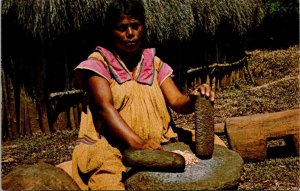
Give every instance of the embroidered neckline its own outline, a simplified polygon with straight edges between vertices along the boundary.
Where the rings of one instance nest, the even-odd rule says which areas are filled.
[[[142,57],[140,62],[131,73],[123,62],[116,54],[116,57],[113,53],[106,49],[102,47],[98,46],[96,50],[101,52],[108,65],[108,67],[112,75],[116,81],[120,84],[121,84],[127,81],[134,80],[140,83],[145,84],[152,85],[154,77],[154,69],[155,71],[154,65],[155,49],[153,48],[148,48],[143,50]],[[135,73],[134,75],[132,74]]]
[[[141,58],[137,65],[134,67],[132,71],[130,71],[124,63],[116,52],[113,53],[115,54],[113,54],[118,61],[118,62],[122,67],[131,77],[131,79],[137,80],[137,77],[140,75],[142,67],[142,63],[144,59],[144,55],[142,54]]]

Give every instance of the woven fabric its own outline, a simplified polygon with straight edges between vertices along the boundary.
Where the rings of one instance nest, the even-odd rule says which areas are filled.
[[[122,174],[126,169],[122,162],[122,156],[119,150],[111,146],[103,136],[101,139],[97,139],[95,144],[86,144],[82,142],[75,146],[72,157],[72,176],[76,183],[77,183],[81,190],[125,190],[124,184],[122,182]]]

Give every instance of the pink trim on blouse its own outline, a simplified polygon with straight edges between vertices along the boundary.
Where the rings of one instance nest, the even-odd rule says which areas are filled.
[[[155,49],[153,48],[151,49],[144,49],[143,54],[143,62],[142,62],[140,67],[141,67],[140,73],[138,74],[137,81],[143,84],[145,84],[152,85],[154,78],[154,69],[155,71],[154,65]]]
[[[110,71],[111,73],[114,77],[117,82],[120,83],[120,84],[125,82],[131,80],[131,76],[130,75],[116,58],[111,52],[104,48],[99,46],[97,47],[98,51],[100,49],[106,58],[109,63],[107,63]]]
[[[93,59],[89,59],[80,63],[75,69],[75,70],[80,69],[89,70],[94,72],[103,77],[109,81],[110,81],[111,77],[111,76],[108,71],[104,64],[97,60]]]
[[[172,72],[173,74],[173,69],[168,65],[169,64],[163,63],[160,70],[159,69],[158,78],[159,85],[161,85],[167,77],[171,76]]]
[[[130,74],[126,70],[118,60],[111,52],[104,48],[99,46],[95,49],[102,52],[102,56],[105,56],[104,61],[106,59],[108,67],[103,63],[98,60],[91,58],[80,63],[74,70],[80,69],[89,70],[94,72],[103,77],[109,81],[113,78],[120,84],[132,79]],[[140,72],[136,78],[139,83],[145,84],[152,85],[154,76],[154,72],[155,70],[154,66],[155,48],[150,48],[148,49],[144,49],[143,54],[143,58],[140,68],[141,66]],[[164,80],[173,73],[172,69],[168,64],[164,63],[159,69],[157,78],[160,86]]]

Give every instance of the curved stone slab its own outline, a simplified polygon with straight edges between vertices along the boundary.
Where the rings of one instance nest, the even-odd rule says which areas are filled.
[[[185,167],[185,171],[180,173],[160,172],[141,171],[136,173],[131,176],[125,181],[125,185],[127,190],[210,190],[229,189],[233,188],[237,186],[239,182],[243,165],[243,161],[241,157],[235,152],[225,147],[217,145],[214,145],[214,151],[213,155],[211,159],[204,160],[198,159],[198,163],[194,165]],[[187,150],[192,152],[189,146],[183,143],[173,143],[168,145],[164,146],[164,149],[170,151],[175,150],[179,150],[183,151]]]
[[[70,176],[62,169],[43,162],[39,162],[39,163],[31,165],[23,165],[17,168],[4,177],[2,181],[2,189],[7,190],[81,190],[78,186]]]

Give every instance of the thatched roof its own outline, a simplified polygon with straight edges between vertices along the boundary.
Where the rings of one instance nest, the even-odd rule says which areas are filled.
[[[199,30],[213,35],[221,24],[226,24],[230,26],[232,30],[240,34],[242,34],[246,32],[253,27],[256,27],[261,21],[264,15],[263,6],[261,0],[192,0],[192,6],[195,12],[195,21]]]
[[[47,39],[51,39],[57,36],[74,30],[76,31],[84,29],[90,22],[101,22],[104,17],[104,14],[110,1],[92,0],[2,0],[2,8],[1,12],[4,17],[6,16],[20,24],[24,30],[30,32],[32,36],[37,37],[43,40]]]
[[[261,22],[263,16],[263,12],[261,0],[144,0],[144,4],[146,12],[146,23],[149,39],[160,42],[172,39],[189,39],[195,30],[214,35],[220,24],[225,22],[231,26],[232,30],[242,34]],[[2,0],[2,6],[1,11],[2,17],[10,19],[22,26],[22,28],[33,36],[43,40],[51,39],[67,32],[83,30],[90,24],[102,25],[105,17],[105,13],[108,5],[112,0]]]
[[[184,39],[188,39],[192,34],[194,30],[195,26],[194,18],[192,9],[190,5],[189,0],[171,0],[173,1],[165,0],[144,0],[146,19],[146,24],[148,32],[148,36],[153,40],[162,41],[175,38],[180,40]]]

